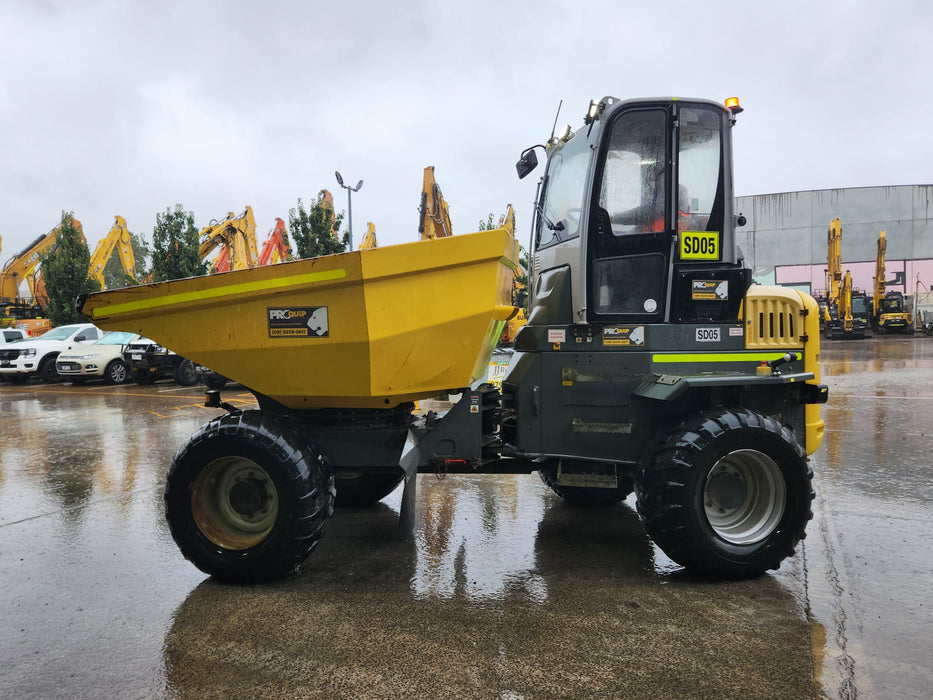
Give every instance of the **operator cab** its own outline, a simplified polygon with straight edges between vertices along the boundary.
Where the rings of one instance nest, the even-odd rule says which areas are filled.
[[[736,262],[732,213],[731,129],[740,106],[731,109],[707,100],[618,100],[609,96],[591,105],[584,128],[549,140],[547,170],[543,179],[534,230],[536,297],[569,276],[575,280],[568,291],[572,306],[568,313],[538,314],[545,323],[646,324],[674,321],[727,320],[737,318],[738,306],[750,281],[748,268]],[[528,173],[536,160],[530,148],[518,165],[520,175]]]

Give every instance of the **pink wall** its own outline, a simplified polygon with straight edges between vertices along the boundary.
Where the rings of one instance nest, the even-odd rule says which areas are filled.
[[[885,277],[891,283],[899,274],[906,282],[902,285],[887,284],[887,291],[900,291],[910,295],[915,292],[918,278],[923,291],[933,290],[933,259],[921,260],[887,260],[885,264]],[[809,285],[812,293],[824,290],[826,286],[826,265],[791,265],[775,267],[775,283],[780,285],[795,286]],[[848,270],[851,274],[854,288],[868,292],[872,292],[875,269],[875,262],[842,263],[843,274]]]

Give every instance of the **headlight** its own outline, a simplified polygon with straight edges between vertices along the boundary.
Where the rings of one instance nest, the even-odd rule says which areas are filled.
[[[26,358],[30,357],[34,357],[36,354],[36,349],[34,348],[30,348],[21,351],[21,356]]]

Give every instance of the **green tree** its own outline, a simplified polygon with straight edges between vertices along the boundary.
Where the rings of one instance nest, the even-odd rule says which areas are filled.
[[[339,237],[333,233],[340,230],[344,214],[335,214],[332,201],[323,189],[307,211],[299,197],[297,208],[289,209],[289,230],[295,245],[293,251],[297,259],[302,259],[343,252],[351,246],[349,230]]]
[[[153,280],[157,282],[172,279],[178,279],[203,275],[207,273],[207,266],[201,259],[199,251],[199,230],[195,227],[193,212],[185,212],[181,204],[176,204],[174,211],[167,208],[165,212],[156,216],[156,224],[153,230],[152,249],[152,268]]]
[[[76,308],[75,304],[77,296],[99,290],[97,283],[89,277],[90,259],[90,252],[86,242],[74,223],[73,213],[63,211],[60,230],[54,246],[41,258],[41,272],[47,298],[43,310],[56,326],[84,321],[83,317]]]
[[[478,223],[478,231],[492,230],[498,227],[494,222],[494,214],[490,212],[486,220],[480,220]]]
[[[115,248],[104,268],[103,272],[107,289],[121,288],[134,283],[124,273],[118,252]],[[144,236],[130,231],[131,245],[135,263],[135,273],[137,282],[147,275],[149,271],[147,263],[150,253],[148,244]]]

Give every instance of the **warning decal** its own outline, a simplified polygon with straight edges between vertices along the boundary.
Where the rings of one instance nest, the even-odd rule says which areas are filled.
[[[329,337],[328,312],[327,307],[269,307],[267,311],[267,317],[269,337],[277,338],[290,337]]]

